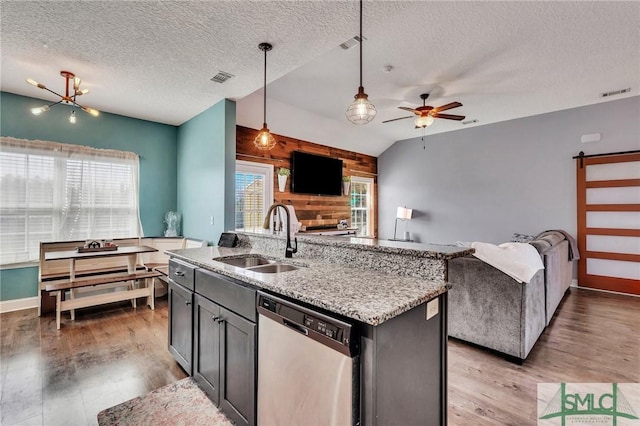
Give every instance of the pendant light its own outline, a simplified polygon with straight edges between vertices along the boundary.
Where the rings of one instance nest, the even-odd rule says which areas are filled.
[[[359,37],[360,59],[360,85],[358,89],[358,93],[354,96],[354,100],[348,108],[346,112],[346,117],[351,123],[358,124],[366,124],[374,118],[377,112],[375,106],[368,100],[368,96],[364,91],[362,80],[363,68],[362,64],[363,50],[362,21],[363,17],[363,2],[360,0],[360,33]]]
[[[266,119],[266,81],[267,59],[267,52],[272,50],[273,46],[268,43],[260,43],[258,47],[264,52],[264,79],[263,94],[264,98],[263,103],[263,126],[254,141],[254,145],[258,150],[267,151],[273,149],[276,144],[276,140],[270,132],[267,126]]]

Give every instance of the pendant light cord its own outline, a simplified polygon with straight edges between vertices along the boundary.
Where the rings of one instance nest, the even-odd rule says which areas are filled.
[[[363,38],[362,34],[363,20],[363,0],[360,0],[360,38],[359,42],[360,46],[360,88],[364,87],[363,86],[363,82],[362,84],[363,78]]]
[[[266,87],[267,65],[267,50],[265,47],[264,52],[264,75],[263,96],[263,127],[266,127],[266,100],[267,96],[266,91]]]

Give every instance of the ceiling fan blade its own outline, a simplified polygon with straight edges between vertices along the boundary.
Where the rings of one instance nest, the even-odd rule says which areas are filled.
[[[413,118],[413,116],[409,116],[405,117],[402,117],[388,120],[384,121],[382,121],[382,123],[386,123],[409,118]]]
[[[444,114],[436,113],[432,115],[437,118],[441,118],[446,119],[455,120],[459,121],[465,119],[465,116],[460,115]]]
[[[462,106],[463,105],[459,102],[453,102],[448,104],[447,104],[433,109],[434,112],[438,112],[443,111]]]
[[[412,108],[406,107],[401,107],[403,106],[397,108],[407,111],[412,112],[415,114],[420,114],[420,112]]]

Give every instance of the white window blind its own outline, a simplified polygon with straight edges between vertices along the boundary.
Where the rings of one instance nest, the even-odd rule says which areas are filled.
[[[0,140],[0,263],[5,264],[36,260],[39,255],[39,242],[45,241],[82,240],[92,238],[113,238],[141,236],[139,213],[139,163],[138,156],[134,153],[41,141],[32,141],[3,137]]]
[[[256,163],[238,160],[236,163],[235,186],[235,225],[236,229],[258,229],[262,227],[264,218],[267,210],[273,200],[273,166],[268,164]]]

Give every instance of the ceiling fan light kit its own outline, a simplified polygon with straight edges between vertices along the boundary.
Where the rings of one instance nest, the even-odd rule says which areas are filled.
[[[420,128],[424,129],[434,123],[435,118],[439,118],[460,121],[465,119],[466,116],[449,114],[443,114],[442,111],[444,111],[462,106],[461,102],[454,102],[438,107],[434,107],[426,105],[426,100],[430,95],[427,93],[419,95],[423,101],[423,105],[417,108],[401,107],[403,106],[397,108],[414,113],[416,116],[408,116],[382,121],[386,123],[415,117],[414,123],[416,128]]]
[[[262,128],[254,140],[254,145],[258,150],[265,151],[273,149],[276,144],[276,140],[270,132],[267,126],[266,117],[266,81],[267,59],[267,52],[272,50],[273,46],[268,43],[260,43],[258,47],[264,52],[264,74],[263,97],[263,126]]]
[[[363,9],[363,2],[360,0],[360,27],[359,40],[360,62],[360,83],[357,94],[354,96],[354,100],[346,110],[346,116],[349,121],[354,124],[366,124],[373,120],[376,115],[377,111],[374,105],[369,101],[368,96],[364,91],[364,88],[362,82],[363,68],[362,64],[363,48],[362,23]]]
[[[60,100],[51,104],[30,109],[32,114],[38,116],[47,111],[53,106],[63,103],[72,106],[72,110],[69,118],[69,122],[74,125],[77,121],[74,107],[79,108],[95,117],[99,116],[99,111],[79,104],[76,101],[77,96],[80,96],[89,93],[89,89],[80,89],[81,79],[75,76],[75,74],[69,71],[61,70],[60,74],[65,80],[65,94],[62,95],[50,89],[43,84],[36,81],[30,78],[26,78],[26,82],[34,86],[54,94],[60,97]]]

